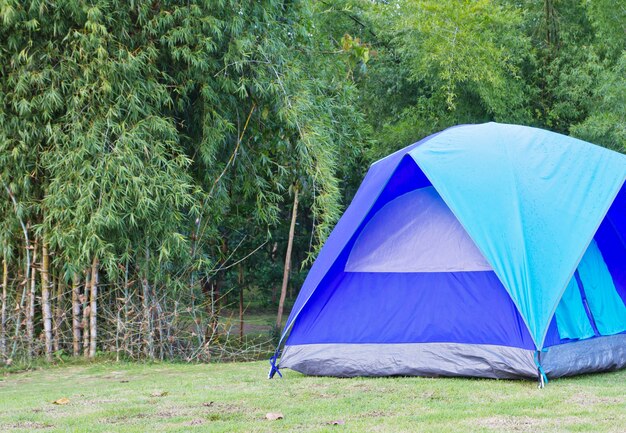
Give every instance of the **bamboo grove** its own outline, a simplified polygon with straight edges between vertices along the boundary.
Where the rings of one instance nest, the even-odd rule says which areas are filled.
[[[245,339],[242,321],[248,309],[278,312],[276,333],[312,261],[372,161],[430,133],[458,123],[495,121],[529,124],[571,134],[620,151],[626,148],[626,28],[626,2],[602,0],[480,0],[476,1],[428,0],[266,0],[252,1],[230,0],[0,0],[0,239],[1,281],[0,362],[6,365],[42,357],[50,361],[62,356],[93,356],[109,351],[118,358],[203,360],[258,356],[270,347],[271,339]]]

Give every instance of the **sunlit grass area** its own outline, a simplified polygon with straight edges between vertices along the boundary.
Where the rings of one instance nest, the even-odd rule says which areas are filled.
[[[541,391],[533,381],[507,381],[449,378],[367,378],[345,379],[308,377],[286,370],[283,379],[266,380],[267,362],[211,364],[136,364],[101,362],[93,364],[64,366],[6,375],[0,379],[0,431],[15,432],[46,431],[59,432],[136,432],[155,431],[180,432],[195,431],[218,432],[311,432],[328,431],[361,432],[443,431],[450,432],[513,432],[524,431],[623,432],[626,425],[626,371],[555,380]],[[284,418],[272,421],[265,418],[268,413],[280,413]]]

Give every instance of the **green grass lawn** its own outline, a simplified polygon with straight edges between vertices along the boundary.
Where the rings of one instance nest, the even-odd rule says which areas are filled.
[[[540,391],[533,381],[508,381],[461,379],[398,378],[367,378],[345,379],[306,377],[288,370],[283,379],[266,380],[267,362],[193,365],[177,364],[121,364],[102,362],[94,364],[56,367],[0,377],[0,432],[35,431],[76,432],[179,432],[196,431],[219,432],[402,432],[407,431],[466,432],[471,431],[490,432],[525,431],[626,432],[626,371],[556,380]],[[265,420],[268,412],[281,412],[285,419],[274,421]],[[52,402],[61,398],[70,399],[67,405],[56,405]]]

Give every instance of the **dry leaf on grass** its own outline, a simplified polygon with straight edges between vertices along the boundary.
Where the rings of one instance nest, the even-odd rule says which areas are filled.
[[[53,400],[53,404],[60,405],[66,405],[70,403],[70,400],[67,398],[63,397],[63,398],[58,399],[54,401]]]
[[[151,397],[164,397],[168,395],[170,393],[166,391],[155,391],[150,394]]]
[[[267,413],[265,417],[266,417],[266,419],[273,421],[281,419],[285,418],[284,417],[282,413]]]

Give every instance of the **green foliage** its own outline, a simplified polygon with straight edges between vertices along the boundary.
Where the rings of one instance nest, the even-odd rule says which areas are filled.
[[[356,79],[361,92],[361,106],[374,130],[378,145],[372,149],[371,158],[381,157],[426,135],[454,124],[492,120],[507,122],[527,123],[532,119],[528,104],[534,92],[523,79],[523,69],[532,63],[530,40],[522,31],[524,16],[519,10],[495,1],[462,1],[403,0],[390,2],[345,1],[335,7],[329,15],[345,33],[359,35],[373,55],[366,73],[359,74]]]
[[[135,290],[168,290],[190,305],[194,316],[212,309],[214,290],[218,290],[225,306],[237,299],[239,262],[246,274],[259,269],[267,278],[248,278],[249,293],[256,292],[266,306],[282,274],[287,225],[294,187],[302,193],[297,235],[293,284],[300,284],[306,272],[299,267],[313,257],[333,227],[360,176],[367,126],[356,102],[358,93],[351,76],[347,53],[317,25],[319,9],[312,2],[271,0],[241,2],[236,0],[92,1],[0,0],[0,197],[0,243],[11,264],[11,280],[18,280],[25,261],[23,222],[31,241],[45,242],[52,254],[52,272],[68,282],[85,271],[96,257],[105,272],[101,279],[105,297],[127,301],[129,285]],[[354,40],[351,51],[363,61],[367,50]]]
[[[565,133],[571,132],[616,149],[623,147],[619,132],[623,123],[619,114],[626,103],[620,91],[619,60],[626,45],[623,20],[626,10],[625,2],[564,0],[526,1],[491,0],[471,1],[396,0],[391,1],[342,0],[325,5],[323,22],[336,39],[345,34],[367,46],[371,57],[366,72],[354,75],[361,96],[359,103],[376,140],[368,154],[371,159],[379,158],[426,135],[455,124],[494,121],[536,125]]]
[[[475,94],[488,112],[501,117],[520,109],[524,96],[520,85],[519,66],[529,48],[527,41],[519,32],[521,15],[514,10],[501,6],[490,0],[470,1],[442,1],[406,0],[398,3],[400,8],[385,11],[384,17],[392,20],[391,36],[405,66],[409,71],[409,78],[412,82],[425,84],[431,94],[428,98],[444,100],[448,110],[454,110],[461,93]]]
[[[590,115],[581,122],[572,126],[571,131],[573,135],[592,142],[603,145],[614,150],[626,153],[626,53],[623,53],[616,65],[611,69],[603,71],[599,74],[599,85],[594,87],[592,97],[588,102],[588,108]]]
[[[303,3],[287,6],[277,0],[245,5],[234,2],[132,2],[98,1],[88,7],[73,1],[50,4],[34,1],[29,4],[6,2],[2,9],[6,42],[3,47],[8,58],[5,85],[14,90],[5,101],[4,120],[16,123],[3,128],[7,168],[15,168],[17,159],[29,162],[51,180],[45,195],[50,230],[68,238],[68,243],[55,239],[61,249],[75,246],[75,240],[96,237],[81,255],[90,256],[126,229],[146,228],[150,220],[164,222],[164,208],[175,212],[169,218],[176,222],[183,217],[175,213],[197,202],[192,183],[197,181],[203,210],[213,215],[229,202],[229,195],[256,202],[252,213],[260,223],[277,222],[282,195],[301,175],[317,191],[312,207],[320,222],[318,238],[323,239],[339,210],[336,170],[337,147],[356,137],[343,135],[359,118],[349,107],[350,83],[341,80],[342,63],[310,55],[324,44],[313,34],[312,15]],[[32,181],[32,171],[19,167],[25,185]],[[78,204],[70,213],[59,212],[71,203]],[[17,153],[33,150],[32,160]],[[221,172],[234,172],[236,176],[219,177]],[[349,115],[358,119],[353,121],[341,122]],[[97,209],[103,203],[112,208]],[[250,123],[243,126],[249,112]]]
[[[97,257],[107,273],[105,284],[120,289],[123,272],[134,282],[139,274],[173,291],[189,290],[187,301],[191,302],[213,283],[221,288],[227,305],[237,301],[241,284],[258,305],[271,306],[271,294],[281,280],[293,191],[299,189],[301,204],[296,230],[292,282],[296,292],[311,262],[353,194],[371,162],[429,134],[455,124],[494,121],[530,124],[571,134],[625,153],[626,149],[626,0],[599,0],[338,0],[332,1],[122,0],[0,0],[0,198],[0,242],[17,280],[25,259],[23,223],[32,240],[45,240],[51,248],[55,270],[68,280]],[[245,283],[238,281],[242,266]]]

